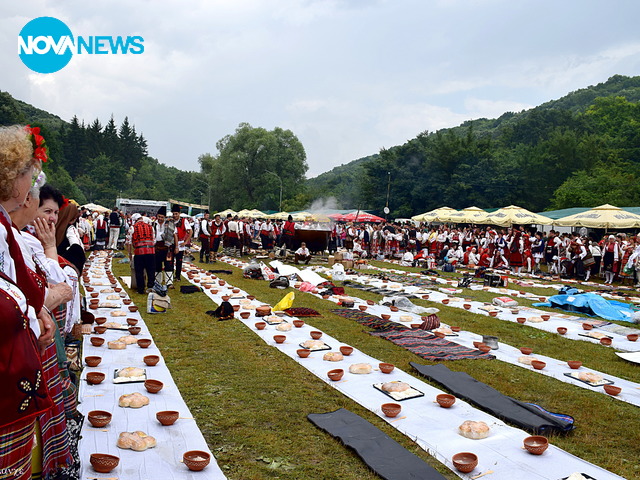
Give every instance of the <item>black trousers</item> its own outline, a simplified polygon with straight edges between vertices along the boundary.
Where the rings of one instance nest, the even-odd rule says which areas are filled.
[[[173,272],[173,255],[170,261],[166,260],[168,251],[166,250],[156,250],[155,257],[155,271],[158,272],[163,271]]]
[[[146,283],[147,288],[153,288],[155,279],[155,254],[146,254],[142,255],[134,255],[134,266],[137,288],[137,292],[141,294],[145,293],[145,283],[144,276],[146,271],[147,280]]]
[[[203,259],[203,255],[206,260],[209,256],[210,246],[211,240],[210,242],[210,237],[207,236],[207,237],[203,239],[201,237],[200,241],[201,243],[200,260],[202,263]]]
[[[181,272],[182,268],[184,253],[184,251],[179,251],[178,253],[174,255],[175,261],[175,277],[174,277],[176,281],[180,279]]]

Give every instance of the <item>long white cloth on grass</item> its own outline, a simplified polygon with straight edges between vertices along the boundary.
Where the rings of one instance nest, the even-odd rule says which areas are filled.
[[[92,346],[87,335],[83,341],[83,356],[102,356],[102,361],[97,368],[85,367],[80,381],[78,410],[85,415],[91,410],[103,410],[113,413],[112,422],[104,428],[94,428],[86,419],[82,428],[79,452],[82,466],[80,479],[91,478],[116,477],[120,480],[138,480],[151,479],[174,480],[199,478],[211,480],[226,479],[212,454],[210,464],[201,472],[192,472],[182,463],[182,455],[189,450],[199,450],[211,453],[204,438],[174,381],[155,342],[147,349],[142,349],[136,344],[130,345],[124,350],[107,349],[107,342],[130,334],[127,330],[109,330],[104,335],[96,335],[106,339],[102,347]],[[165,387],[157,394],[148,393],[142,383],[116,384],[112,382],[114,370],[124,367],[145,367],[148,378],[162,381]],[[156,438],[157,446],[142,452],[117,448],[116,443],[120,432],[142,431]],[[120,457],[119,466],[109,474],[97,474],[90,465],[89,458],[92,453],[106,453]],[[108,322],[119,322],[126,325],[126,318],[135,318],[142,329],[137,338],[152,338],[140,314],[129,312],[125,305],[120,309],[127,312],[126,317],[110,317],[113,308],[93,310],[96,317],[105,316]],[[119,407],[118,402],[120,395],[138,392],[150,398],[150,405],[137,409]],[[172,426],[162,426],[156,418],[156,412],[164,410],[174,410],[179,412],[181,418]],[[96,386],[87,384],[85,374],[90,371],[105,372],[106,378],[104,382]],[[95,291],[110,287],[106,273],[96,278],[91,277],[91,283],[103,283],[95,286]],[[142,360],[145,355],[157,355],[161,357],[160,362],[154,367],[147,367]],[[91,268],[103,273],[105,264],[97,263],[98,257],[94,254]],[[106,300],[108,293],[100,293],[100,301],[121,303],[116,300]]]

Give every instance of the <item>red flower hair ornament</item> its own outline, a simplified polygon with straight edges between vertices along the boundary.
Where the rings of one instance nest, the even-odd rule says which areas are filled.
[[[46,146],[46,142],[43,136],[40,135],[40,128],[27,125],[25,128],[25,130],[28,134],[33,146],[34,150],[33,157],[38,160],[42,162],[47,162],[48,156],[48,147]]]

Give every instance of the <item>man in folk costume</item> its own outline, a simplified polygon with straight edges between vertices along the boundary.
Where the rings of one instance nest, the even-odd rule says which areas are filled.
[[[210,255],[210,262],[212,263],[216,261],[215,259],[221,243],[224,237],[226,230],[226,225],[222,220],[219,214],[216,214],[213,221],[210,225],[211,242]]]
[[[155,252],[155,280],[158,285],[163,286],[172,287],[173,281],[174,255],[178,240],[173,219],[167,220],[166,216],[167,210],[163,205],[158,211],[154,228]]]
[[[120,215],[118,211],[118,207],[114,207],[113,211],[109,214],[109,238],[107,248],[111,250],[116,250],[117,248],[118,239],[121,225],[121,219]]]
[[[241,255],[248,255],[251,247],[251,241],[253,237],[253,225],[250,218],[245,218],[242,224],[243,231],[242,240],[242,248]]]
[[[273,237],[275,236],[273,224],[272,224],[270,219],[268,219],[262,223],[260,227],[260,234],[263,250],[271,251],[273,247]]]
[[[283,227],[282,238],[282,245],[284,245],[286,249],[285,254],[285,258],[288,254],[288,250],[293,250],[293,243],[295,235],[295,223],[294,223],[291,215],[289,215]]]
[[[182,268],[184,253],[191,240],[192,234],[192,228],[190,223],[186,217],[181,217],[180,212],[180,206],[175,204],[172,208],[172,218],[175,228],[175,233],[177,241],[175,244],[174,256],[175,254],[175,270],[174,281],[180,281],[180,276]]]
[[[134,224],[132,228],[131,242],[133,249],[134,259],[133,257],[137,291],[140,295],[145,293],[145,271],[147,279],[147,291],[153,288],[155,277],[155,267],[156,263],[155,256],[155,243],[154,230],[152,225],[146,222],[140,214],[136,213],[132,217]]]
[[[230,219],[227,223],[227,236],[228,240],[227,255],[239,257],[240,255],[240,247],[241,249],[240,240],[242,231],[238,219],[237,215]]]
[[[205,210],[202,218],[199,222],[200,227],[199,230],[199,239],[201,244],[200,257],[200,262],[202,263],[204,257],[204,263],[208,263],[210,250],[211,238],[211,234],[209,229],[210,219],[210,215],[209,210]]]
[[[232,215],[229,213],[224,221],[225,228],[225,232],[224,232],[222,241],[223,243],[223,254],[229,257],[231,248],[230,247],[230,239],[228,223],[232,220]]]

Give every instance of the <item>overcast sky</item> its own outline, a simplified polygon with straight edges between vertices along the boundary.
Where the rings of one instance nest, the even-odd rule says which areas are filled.
[[[378,152],[381,148],[401,144],[423,131],[453,126],[472,118],[499,116],[506,111],[519,111],[605,80],[615,74],[640,75],[640,1],[559,0],[152,0],[25,0],[0,2],[0,88],[19,99],[69,120],[74,114],[88,122],[98,117],[104,125],[112,114],[119,125],[126,116],[149,141],[150,154],[165,164],[197,171],[197,157],[205,152],[216,154],[215,141],[233,132],[241,121],[270,130],[276,126],[292,130],[305,146],[310,178],[352,160]],[[23,65],[17,54],[17,34],[28,21],[39,16],[52,16],[64,21],[75,35],[141,35],[146,49],[142,55],[75,55],[65,69],[50,75],[36,74]]]

